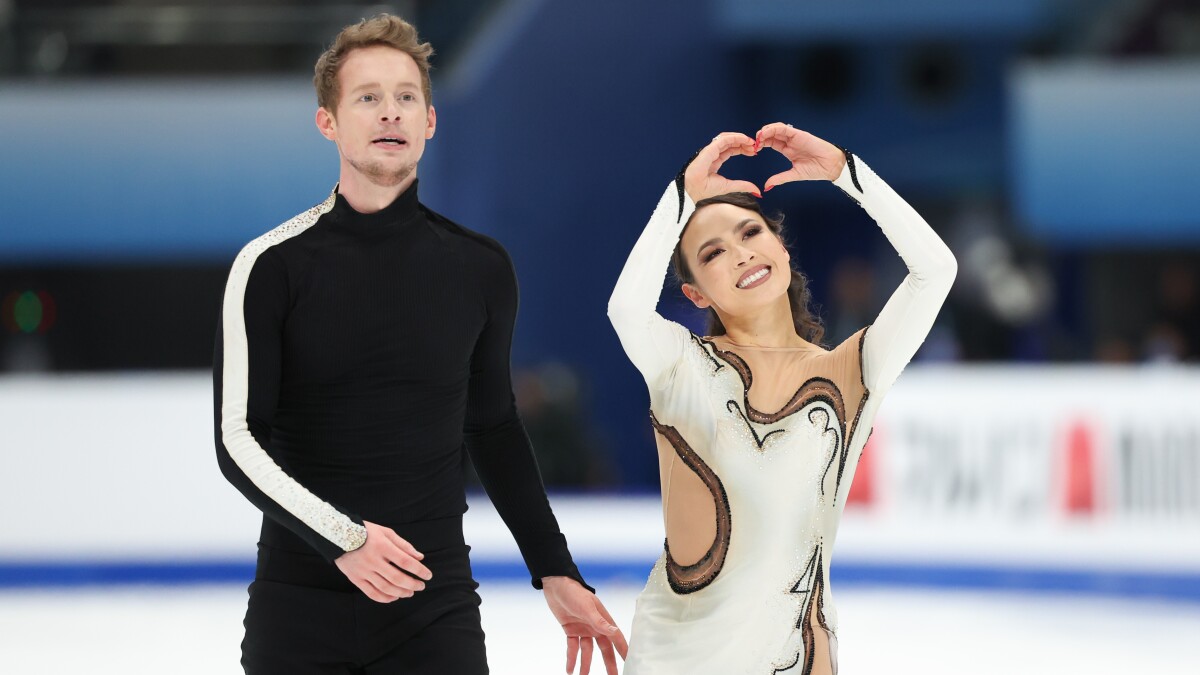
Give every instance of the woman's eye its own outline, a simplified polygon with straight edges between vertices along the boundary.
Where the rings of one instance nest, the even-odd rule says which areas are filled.
[[[757,235],[761,233],[761,227],[750,227],[746,232],[745,238],[749,238]]]
[[[704,256],[703,260],[706,264],[711,261],[721,253],[724,251],[718,248],[713,250]]]

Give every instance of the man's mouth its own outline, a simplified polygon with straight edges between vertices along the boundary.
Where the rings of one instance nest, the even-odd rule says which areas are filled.
[[[377,145],[392,147],[400,147],[405,145],[408,143],[403,138],[397,137],[380,137],[371,142]]]
[[[772,272],[769,266],[760,266],[749,271],[741,277],[737,283],[738,289],[747,289],[759,285],[767,280]]]

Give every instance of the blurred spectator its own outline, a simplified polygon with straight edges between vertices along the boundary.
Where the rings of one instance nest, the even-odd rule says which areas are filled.
[[[881,307],[876,296],[876,282],[875,273],[870,263],[858,257],[846,257],[838,261],[834,266],[831,291],[833,302],[825,340],[827,344],[834,345],[838,344],[863,327],[873,322]]]
[[[587,418],[584,408],[579,376],[566,365],[550,362],[531,368],[513,368],[513,387],[520,416],[534,448],[543,481],[549,487],[597,488],[611,486],[614,480],[613,472]],[[471,484],[479,485],[474,470],[469,470],[468,479]]]
[[[519,369],[514,371],[514,389],[519,411],[536,453],[544,482],[550,486],[597,487],[611,484],[612,476],[583,409],[580,379],[574,371],[561,363],[544,363],[533,369]]]
[[[1159,276],[1155,303],[1156,319],[1145,338],[1144,355],[1149,360],[1200,361],[1200,299],[1196,270],[1180,261],[1171,261],[1164,266]]]
[[[1112,51],[1123,56],[1137,56],[1151,54],[1200,54],[1200,4],[1193,0],[1139,0],[1126,4],[1131,6],[1131,11],[1116,39]]]
[[[1187,350],[1184,338],[1174,326],[1166,323],[1157,323],[1151,327],[1145,339],[1143,347],[1143,353],[1145,360],[1151,362],[1172,363],[1182,361],[1187,358]]]
[[[1008,228],[997,206],[983,201],[973,201],[961,206],[953,221],[952,245],[960,260],[959,274],[951,298],[951,306],[963,358],[970,360],[990,360],[1009,359],[1042,360],[1055,355],[1055,324],[1047,320],[1052,310],[1056,288],[1040,257],[1022,249],[1007,232]]]
[[[0,354],[0,372],[15,373],[43,373],[52,370],[53,364],[52,356],[43,336],[35,335],[16,335],[2,343],[4,348]]]
[[[1097,362],[1115,364],[1125,364],[1134,362],[1137,356],[1137,352],[1128,340],[1118,337],[1106,337],[1097,341],[1093,357]]]

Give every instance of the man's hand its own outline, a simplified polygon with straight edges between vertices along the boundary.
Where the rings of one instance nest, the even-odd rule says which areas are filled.
[[[339,556],[335,561],[338,568],[369,598],[380,603],[389,603],[401,598],[412,597],[416,592],[425,589],[424,582],[432,578],[432,574],[420,561],[424,556],[390,528],[364,521],[368,537],[362,547]]]
[[[685,190],[694,203],[709,197],[734,192],[747,192],[762,197],[759,188],[752,183],[745,181],[732,181],[720,175],[719,171],[724,162],[736,155],[754,156],[758,149],[754,140],[743,134],[732,132],[724,132],[715,137],[710,144],[702,149],[685,170],[684,175]]]
[[[590,670],[594,640],[602,652],[608,675],[617,675],[617,663],[614,651],[624,660],[628,651],[628,645],[622,633],[615,625],[611,616],[597,597],[576,581],[567,577],[546,577],[542,578],[544,595],[551,611],[562,627],[567,636],[567,656],[566,673],[573,673],[577,656],[582,652],[579,675],[587,675]]]
[[[765,126],[756,134],[755,149],[770,148],[777,151],[792,163],[792,168],[771,177],[765,182],[765,191],[784,183],[803,180],[836,180],[846,163],[845,154],[836,146],[809,133],[783,123],[773,123]]]

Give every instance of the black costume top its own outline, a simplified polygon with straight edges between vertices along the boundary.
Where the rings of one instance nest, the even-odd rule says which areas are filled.
[[[547,500],[529,440],[516,410],[510,379],[510,349],[518,298],[514,268],[504,248],[492,239],[463,228],[418,203],[416,182],[387,208],[372,214],[357,213],[335,190],[326,201],[247,244],[230,268],[217,335],[214,371],[217,456],[223,474],[264,513],[263,540],[290,550],[315,550],[330,560],[365,543],[364,519],[392,528],[418,548],[437,545],[427,534],[444,526],[461,540],[461,517],[466,508],[463,466],[465,446],[488,493],[518,544],[537,588],[543,576],[569,576],[582,582]]]

